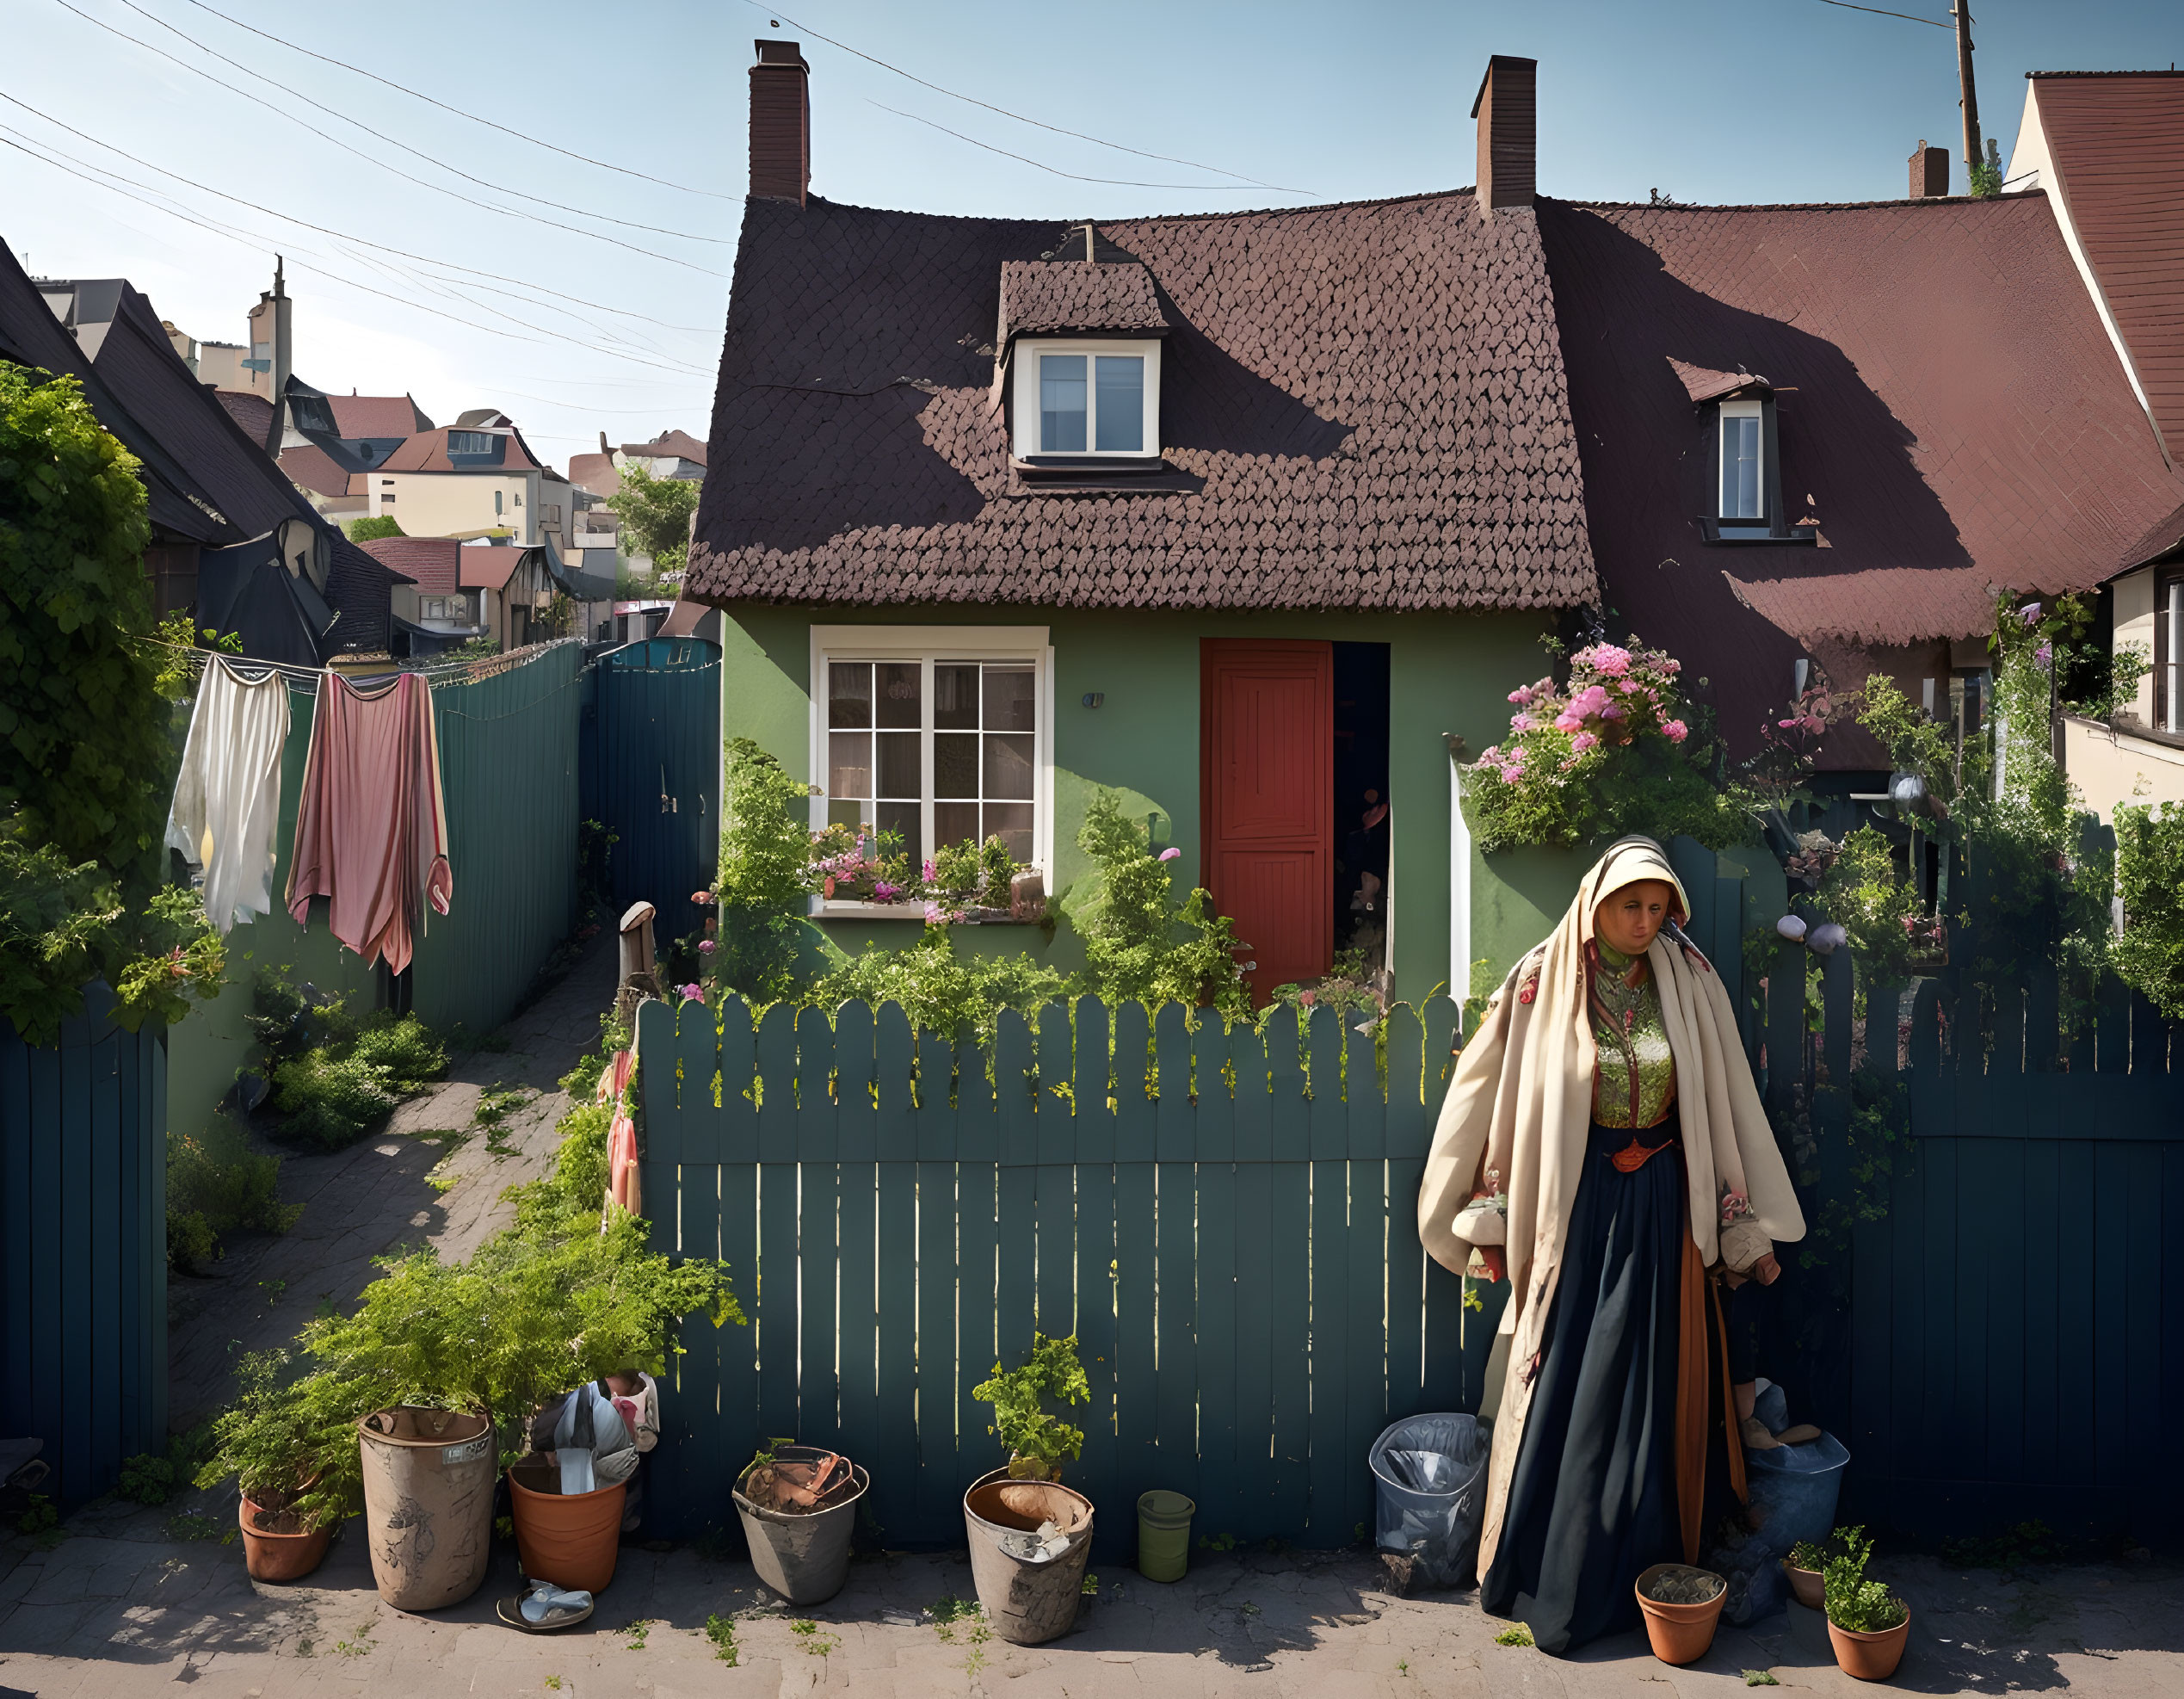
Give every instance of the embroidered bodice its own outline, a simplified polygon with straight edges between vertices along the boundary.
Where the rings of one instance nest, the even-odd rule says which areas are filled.
[[[1597,1052],[1593,1117],[1600,1126],[1642,1129],[1656,1126],[1666,1117],[1676,1095],[1675,1072],[1657,987],[1650,974],[1634,987],[1626,979],[1633,961],[1596,942],[1592,947],[1590,1008]]]

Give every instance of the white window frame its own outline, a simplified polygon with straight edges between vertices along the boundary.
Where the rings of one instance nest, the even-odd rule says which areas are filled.
[[[1743,526],[1771,524],[1773,516],[1768,512],[1768,478],[1766,429],[1762,403],[1755,398],[1725,400],[1719,404],[1719,419],[1717,429],[1716,502],[1717,517],[1722,523]],[[1757,461],[1756,486],[1759,511],[1756,515],[1733,516],[1721,510],[1725,504],[1722,500],[1728,460],[1726,441],[1728,422],[1749,418],[1755,422],[1755,438]]]
[[[1046,626],[812,626],[810,629],[808,769],[816,792],[811,800],[809,819],[813,832],[827,825],[828,732],[828,664],[832,661],[883,661],[921,664],[924,726],[921,729],[921,832],[931,839],[934,775],[933,730],[930,725],[934,665],[952,661],[1028,663],[1033,669],[1034,726],[1033,856],[1029,864],[1046,874],[1051,892],[1053,860],[1053,652]],[[812,899],[816,914],[904,917],[904,907]]]
[[[1159,406],[1161,339],[1026,339],[1016,343],[1012,354],[1015,454],[1020,460],[1053,455],[1121,461],[1160,459]],[[1096,442],[1097,401],[1096,367],[1087,363],[1087,448],[1083,450],[1047,450],[1040,446],[1039,360],[1042,355],[1122,355],[1141,356],[1145,361],[1142,448],[1138,450],[1100,450],[1088,445]]]

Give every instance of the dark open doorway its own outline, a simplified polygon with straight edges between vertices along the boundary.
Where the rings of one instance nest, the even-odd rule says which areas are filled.
[[[1383,643],[1336,642],[1331,646],[1333,683],[1333,807],[1336,857],[1332,930],[1339,970],[1352,964],[1338,961],[1342,954],[1354,952],[1357,977],[1369,979],[1386,968],[1391,800],[1389,789],[1390,712],[1390,647]]]

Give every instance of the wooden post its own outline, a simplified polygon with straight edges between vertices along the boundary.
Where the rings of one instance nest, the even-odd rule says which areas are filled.
[[[1952,14],[1954,20],[1959,71],[1963,133],[1968,189],[1974,186],[1976,170],[1984,161],[1977,112],[1973,62],[1974,46],[1971,33],[1971,20],[1967,0],[1956,0]]]

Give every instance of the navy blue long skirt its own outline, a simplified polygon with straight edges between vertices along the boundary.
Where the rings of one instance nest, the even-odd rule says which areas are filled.
[[[1683,1560],[1675,1460],[1686,1179],[1680,1141],[1624,1174],[1610,1158],[1633,1142],[1631,1129],[1594,1126],[1572,1213],[1564,1265],[1545,1329],[1539,1373],[1511,1484],[1497,1553],[1481,1585],[1486,1611],[1526,1622],[1541,1649],[1559,1653],[1641,1622],[1632,1590],[1638,1573],[1656,1562]],[[1674,1115],[1638,1138],[1650,1146],[1676,1137]]]

